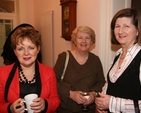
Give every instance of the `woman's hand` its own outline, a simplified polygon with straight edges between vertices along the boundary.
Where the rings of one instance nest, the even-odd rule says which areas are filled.
[[[83,96],[82,95],[82,91],[71,91],[70,89],[70,98],[74,101],[79,104],[83,104],[88,100]]]
[[[11,112],[14,113],[24,113],[25,105],[24,107],[23,99],[20,98],[14,102],[10,107]]]
[[[95,92],[89,92],[89,98],[87,98],[86,103],[85,101],[84,105],[89,105],[93,103],[95,99]]]
[[[111,96],[106,94],[99,93],[100,97],[97,97],[95,100],[96,106],[99,110],[103,111],[101,110],[105,110],[109,109],[109,105],[110,99]]]
[[[34,99],[32,104],[30,105],[32,110],[34,110],[34,112],[38,112],[36,113],[43,111],[45,108],[45,100],[44,99],[39,97],[39,98]]]

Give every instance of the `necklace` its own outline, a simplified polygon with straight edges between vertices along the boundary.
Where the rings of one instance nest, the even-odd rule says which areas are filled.
[[[134,47],[134,45],[129,49],[131,50],[127,50],[126,53],[126,54],[123,55],[123,52],[122,55],[121,54],[120,59],[124,59],[127,55],[126,55],[128,51],[129,54],[132,54],[130,53]]]
[[[33,79],[29,81],[24,74],[22,69],[20,65],[19,68],[19,81],[22,83],[27,84],[31,84],[35,82],[36,78],[35,77],[35,73],[33,78],[31,78]]]
[[[87,61],[88,57],[88,55],[84,58],[78,56],[78,55],[75,51],[75,57],[77,61],[79,64],[83,64]]]

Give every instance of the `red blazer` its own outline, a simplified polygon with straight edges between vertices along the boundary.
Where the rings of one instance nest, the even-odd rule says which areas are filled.
[[[47,113],[51,113],[55,111],[58,107],[60,103],[60,101],[57,90],[56,81],[56,77],[54,73],[53,69],[40,63],[38,63],[42,87],[41,88],[40,97],[41,97],[47,100],[48,104],[48,106]],[[8,113],[8,105],[18,99],[20,95],[19,83],[19,79],[18,68],[16,70],[15,74],[8,91],[8,102],[5,102],[4,97],[5,85],[8,78],[10,72],[14,64],[11,65],[5,66],[4,66],[0,68],[0,113]]]

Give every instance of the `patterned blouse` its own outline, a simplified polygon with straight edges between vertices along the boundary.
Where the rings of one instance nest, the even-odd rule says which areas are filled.
[[[113,83],[117,82],[116,81],[121,75],[131,62],[140,50],[141,49],[141,45],[140,47],[139,44],[136,44],[134,45],[130,48],[129,48],[125,57],[120,67],[118,67],[119,60],[120,56],[119,56],[118,60],[117,60],[112,68],[109,73],[109,77],[111,82]],[[135,113],[133,100],[127,99],[111,96],[110,100],[109,107],[110,112],[117,113],[121,113],[119,112],[126,113]],[[108,83],[109,82],[106,82],[102,90],[102,93],[106,94]],[[116,56],[120,54],[121,56],[122,52],[122,49],[121,48],[116,52]],[[139,102],[138,100],[139,107],[141,111],[141,100]],[[140,81],[141,83],[141,72],[139,76]],[[141,65],[140,67],[140,72],[141,70]]]

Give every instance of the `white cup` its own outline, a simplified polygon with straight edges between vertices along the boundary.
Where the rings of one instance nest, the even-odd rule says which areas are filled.
[[[37,98],[39,96],[36,94],[29,94],[24,97],[25,101],[24,101],[26,104],[26,106],[28,113],[33,113],[35,111],[31,110],[30,104],[31,105],[33,103],[33,99]]]

